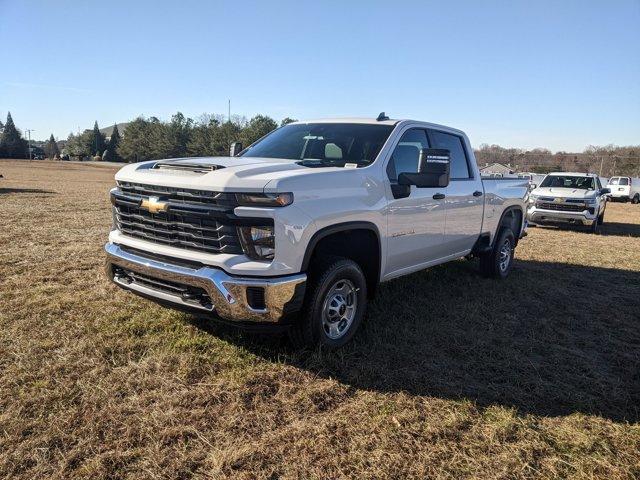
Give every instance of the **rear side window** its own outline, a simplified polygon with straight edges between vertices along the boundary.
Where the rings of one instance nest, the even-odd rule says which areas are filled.
[[[430,130],[429,133],[432,146],[431,148],[446,149],[450,151],[451,158],[450,171],[451,180],[460,179],[467,179],[471,177],[465,150],[463,145],[462,138],[456,135],[451,134],[435,130]]]

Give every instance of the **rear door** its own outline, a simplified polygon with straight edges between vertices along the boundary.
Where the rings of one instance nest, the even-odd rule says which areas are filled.
[[[451,133],[429,128],[428,132],[431,148],[446,149],[450,151],[451,158],[450,171],[450,182],[445,192],[446,216],[445,230],[444,234],[448,255],[465,254],[472,249],[481,231],[484,205],[482,180],[470,163],[471,159],[465,139],[461,136]]]
[[[387,226],[388,230],[387,253],[387,261],[384,276],[391,277],[423,268],[445,256],[447,250],[444,239],[445,217],[444,188],[418,188],[413,185],[407,198],[394,198],[392,191],[388,187]],[[395,147],[386,168],[389,185],[396,184],[399,173],[417,172],[421,148],[429,148],[426,130],[422,128],[410,128],[404,132]]]

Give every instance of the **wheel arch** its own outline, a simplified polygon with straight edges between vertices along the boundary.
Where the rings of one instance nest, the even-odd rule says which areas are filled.
[[[369,296],[373,295],[379,282],[382,262],[382,247],[379,229],[374,223],[361,221],[353,221],[327,226],[314,233],[306,248],[301,267],[301,271],[307,271],[314,260],[314,255],[321,254],[333,254],[349,258],[357,263],[366,275]]]
[[[497,238],[500,229],[504,226],[510,227],[514,234],[517,244],[522,233],[524,217],[524,213],[521,207],[517,205],[513,205],[508,207],[504,210],[498,223],[496,231],[493,236],[491,243],[492,248]]]

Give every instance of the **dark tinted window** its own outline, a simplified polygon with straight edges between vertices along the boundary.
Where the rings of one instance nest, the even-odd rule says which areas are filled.
[[[540,186],[543,187],[568,188],[577,189],[594,190],[595,186],[594,177],[571,176],[549,175],[543,181]]]
[[[322,123],[310,124],[293,124],[284,126],[249,148],[242,156],[247,157],[258,157],[279,158],[295,160],[305,160],[305,164],[312,166],[342,166],[346,163],[355,163],[359,166],[365,166],[373,162],[390,134],[394,127],[389,125]]]
[[[402,173],[416,173],[418,170],[420,151],[424,148],[429,148],[429,144],[427,138],[425,130],[419,129],[411,129],[404,133],[394,150],[387,168],[387,172],[390,179],[394,181],[397,180],[398,175]]]
[[[465,179],[470,178],[470,174],[467,160],[461,137],[443,132],[434,130],[430,130],[430,138],[432,142],[432,148],[449,150],[451,155],[450,174],[451,179]]]

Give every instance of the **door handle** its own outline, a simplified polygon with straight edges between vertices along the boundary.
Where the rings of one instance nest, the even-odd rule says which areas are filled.
[[[435,193],[432,198],[436,200],[444,199],[445,198],[445,194],[439,193]]]
[[[473,196],[478,197],[483,195],[483,192],[481,191],[475,191],[474,193],[473,191]]]

